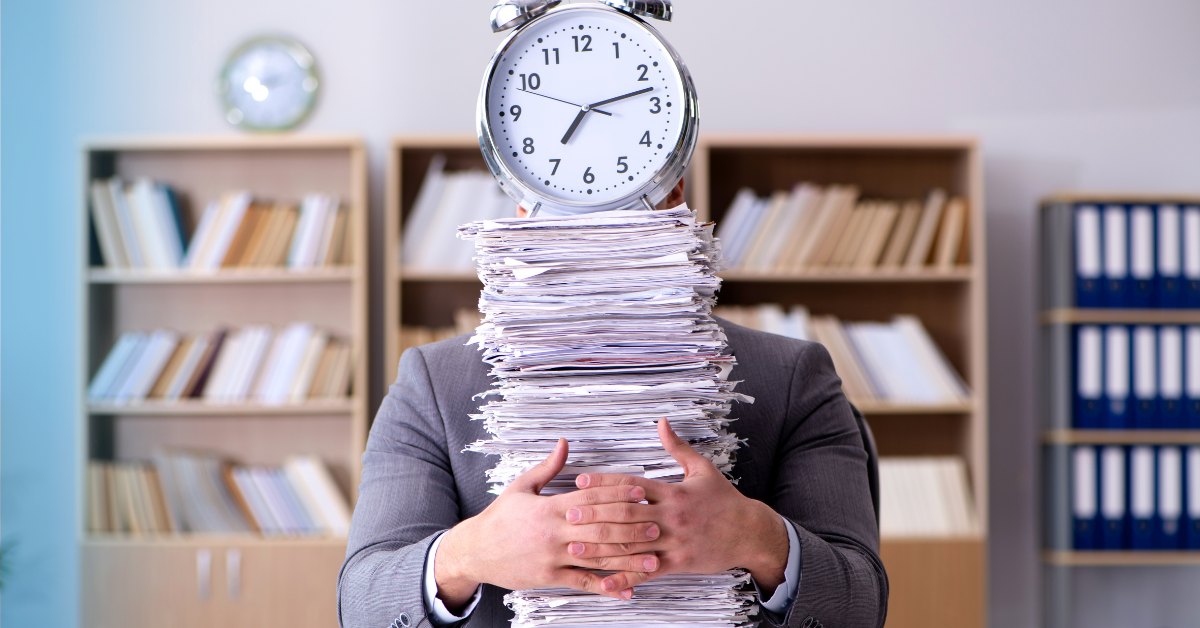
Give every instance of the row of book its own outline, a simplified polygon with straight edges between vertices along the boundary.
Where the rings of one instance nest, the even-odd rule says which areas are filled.
[[[758,197],[752,189],[740,189],[720,223],[717,233],[722,242],[724,263],[727,269],[765,273],[795,273],[811,269],[916,270],[926,268],[949,269],[968,262],[967,202],[961,197],[948,198],[943,190],[933,189],[923,202],[915,199],[902,201],[864,199],[856,187],[843,185],[820,186],[810,183],[799,183],[789,191],[778,191],[767,197]]]
[[[1079,204],[1074,207],[1074,231],[1076,288],[1075,307],[1140,308],[1200,308],[1200,205],[1181,206],[1174,204]]]
[[[130,184],[115,179],[93,181],[91,185],[91,211],[99,250],[105,266],[116,269],[181,270],[211,272],[223,268],[286,268],[299,270],[350,264],[353,234],[348,224],[348,209],[340,205],[337,196],[315,193],[306,195],[299,205],[255,200],[251,192],[229,191],[206,206],[189,240],[186,212],[181,209],[178,195],[167,185],[142,178]]]
[[[324,463],[313,455],[290,456],[282,466],[248,466],[234,465],[215,455],[187,451],[159,450],[151,462],[128,462],[90,461],[88,469],[88,523],[90,532],[100,534],[158,535],[190,533],[235,533],[258,532],[266,536],[347,536],[350,522],[350,508]]]
[[[966,466],[962,458],[955,456],[906,456],[902,457],[880,457],[879,463],[880,511],[880,537],[946,537],[975,535],[979,533],[979,525],[970,491]]]
[[[270,405],[303,403],[311,399],[343,398],[350,393],[352,350],[349,342],[304,322],[297,322],[277,331],[265,324],[194,334],[181,334],[165,329],[143,332],[129,331],[121,335],[93,377],[88,389],[88,400],[94,403],[131,404],[151,400],[173,402],[193,398],[219,403],[237,403],[251,400]]]
[[[1200,429],[1200,326],[1158,325],[1079,325],[1075,331],[1075,399],[1072,424],[1077,429]]]
[[[440,153],[432,159],[418,194],[404,224],[400,263],[407,267],[453,271],[474,271],[474,243],[457,238],[457,227],[468,222],[516,216],[516,204],[498,187],[494,178],[488,172],[475,170],[449,172],[445,170],[446,160]]]
[[[854,402],[882,401],[906,404],[952,404],[969,402],[971,395],[968,387],[934,342],[918,318],[907,315],[896,316],[891,322],[843,322],[831,315],[811,316],[806,308],[797,306],[785,312],[780,305],[766,304],[757,306],[717,306],[714,315],[747,327],[822,344],[829,351],[847,396]]]
[[[401,325],[399,336],[399,349],[401,354],[409,348],[416,347],[470,333],[474,333],[482,321],[482,315],[476,310],[461,308],[454,313],[454,325],[437,327]]]
[[[1073,522],[1073,546],[1079,550],[1163,550],[1200,549],[1200,446],[1106,446],[1080,445],[1072,449],[1071,509]]]

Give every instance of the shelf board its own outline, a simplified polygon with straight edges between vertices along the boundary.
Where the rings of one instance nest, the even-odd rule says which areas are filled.
[[[1200,551],[1160,551],[1156,550],[1134,551],[1085,551],[1052,550],[1043,552],[1043,562],[1053,565],[1068,566],[1154,566],[1177,565],[1200,565]]]
[[[940,536],[880,536],[880,544],[956,544],[972,542],[981,543],[985,541],[984,535],[979,534],[966,534],[962,535]]]
[[[477,284],[481,283],[477,274],[473,271],[428,269],[408,267],[399,269],[394,273],[400,281],[417,281],[434,282],[438,281],[457,282],[472,282]]]
[[[218,403],[196,400],[173,402],[150,401],[128,404],[88,403],[88,414],[132,416],[282,416],[348,414],[352,412],[355,401],[351,398],[325,401],[317,401],[301,404],[268,405],[259,403]]]
[[[965,414],[973,412],[975,408],[974,403],[970,401],[957,403],[939,404],[906,404],[875,400],[856,400],[849,400],[865,415],[914,415],[937,414]]]
[[[1122,192],[1118,191],[1100,192],[1072,191],[1056,191],[1042,200],[1041,205],[1044,208],[1057,203],[1133,203],[1156,204],[1168,203],[1183,204],[1200,204],[1200,195],[1172,193],[1164,194],[1151,194],[1143,192]]]
[[[832,270],[814,270],[797,273],[781,273],[734,271],[725,271],[718,274],[724,281],[735,282],[818,283],[952,283],[969,281],[972,277],[972,269],[968,267],[957,267],[950,270],[890,271]],[[472,271],[462,271],[410,268],[400,268],[395,274],[401,281],[437,281],[478,282],[478,276]]]
[[[1041,324],[1077,323],[1112,324],[1200,324],[1200,310],[1194,309],[1118,309],[1096,308],[1057,308],[1043,311],[1041,315]]]
[[[224,269],[213,272],[159,271],[127,269],[91,268],[88,271],[88,281],[92,284],[223,284],[262,283],[319,283],[348,282],[354,279],[354,270],[352,266],[297,271],[280,268],[240,268]]]
[[[169,534],[136,536],[124,534],[89,534],[84,537],[83,545],[95,547],[196,547],[219,545],[290,547],[346,547],[347,539],[343,537],[320,536],[306,537],[266,537],[255,534]]]
[[[961,266],[946,270],[924,269],[914,271],[901,269],[894,270],[812,269],[807,271],[783,273],[728,270],[718,274],[723,280],[733,282],[778,282],[801,283],[944,283],[967,282],[972,278],[972,268],[968,266]]]
[[[1200,444],[1200,430],[1090,430],[1061,429],[1042,431],[1042,441],[1047,444]]]

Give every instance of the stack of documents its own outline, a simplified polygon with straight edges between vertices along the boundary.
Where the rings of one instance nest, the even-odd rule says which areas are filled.
[[[543,495],[573,491],[575,476],[585,472],[625,473],[666,481],[682,481],[682,469],[661,446],[655,425],[665,416],[677,433],[728,475],[738,440],[726,430],[732,401],[753,401],[736,393],[727,376],[734,364],[723,333],[710,315],[719,285],[720,248],[708,224],[698,224],[692,211],[683,206],[672,210],[604,212],[575,217],[513,218],[475,222],[460,228],[460,237],[476,240],[478,271],[484,286],[479,305],[484,318],[471,342],[479,344],[499,384],[477,416],[494,438],[473,443],[469,450],[501,456],[487,477],[496,493],[547,456],[561,437],[571,443],[566,469],[542,491]],[[737,570],[714,575],[674,574],[640,586],[630,602],[570,590],[548,589],[512,592],[505,600],[516,612],[515,627],[551,622],[565,626],[598,624],[640,626],[666,624],[741,626],[757,611],[746,573]]]

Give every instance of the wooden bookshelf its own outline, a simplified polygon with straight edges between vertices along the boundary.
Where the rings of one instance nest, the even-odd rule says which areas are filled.
[[[1048,564],[1058,566],[1159,566],[1200,565],[1200,552],[1192,551],[1044,551],[1042,560]]]
[[[873,402],[859,406],[869,418],[882,455],[960,455],[967,461],[980,529],[978,537],[935,539],[884,539],[881,552],[893,587],[887,626],[983,626],[986,603],[987,445],[986,303],[982,174],[976,140],[964,136],[714,135],[702,137],[686,177],[689,202],[703,217],[719,221],[739,188],[749,187],[762,196],[801,182],[857,184],[865,196],[896,199],[922,198],[935,186],[967,199],[970,263],[945,270],[930,269],[887,271],[815,270],[789,274],[724,272],[720,303],[738,305],[770,303],[806,305],[815,314],[832,314],[847,320],[888,320],[896,314],[916,314],[944,354],[969,385],[973,396],[968,403],[920,406]],[[476,308],[480,284],[474,274],[400,267],[401,233],[431,159],[439,152],[447,157],[447,170],[485,169],[477,140],[470,136],[395,137],[387,168],[385,317],[386,377],[393,381],[399,358],[399,325],[450,326],[455,308]]]
[[[84,270],[83,365],[80,382],[85,471],[87,459],[145,460],[160,446],[212,451],[246,464],[279,465],[289,454],[314,454],[328,465],[342,493],[354,503],[368,424],[368,331],[367,172],[365,147],[358,137],[338,135],[125,138],[101,139],[84,142],[80,217],[90,225],[88,185],[93,179],[148,177],[172,185],[194,225],[205,203],[228,190],[245,189],[262,198],[299,201],[308,192],[336,193],[348,210],[352,262],[347,266],[306,270],[233,268],[207,273],[121,270],[89,265]],[[335,583],[345,551],[345,538],[270,538],[254,535],[89,535],[85,516],[81,516],[82,572],[82,619],[84,626],[142,626],[275,625],[329,627],[337,625]],[[129,404],[86,403],[86,386],[121,332],[162,327],[183,333],[206,332],[221,326],[268,324],[277,328],[305,320],[352,343],[351,395],[347,398],[278,405],[255,403],[218,404],[191,399],[175,403],[152,401]],[[96,263],[95,242],[83,241],[85,263]]]
[[[1118,444],[1176,444],[1181,445],[1200,444],[1200,430],[1101,430],[1054,429],[1043,431],[1043,444]]]

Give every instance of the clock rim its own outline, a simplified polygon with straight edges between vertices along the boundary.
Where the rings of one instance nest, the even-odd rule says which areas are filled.
[[[222,66],[217,83],[217,91],[220,97],[226,123],[231,112],[237,110],[242,116],[240,121],[230,125],[246,130],[260,132],[283,132],[294,130],[308,119],[314,111],[322,84],[315,56],[301,43],[294,37],[278,34],[265,34],[252,37],[244,41],[228,54]],[[306,71],[307,76],[317,81],[316,87],[308,95],[301,112],[291,120],[281,125],[258,125],[250,123],[244,113],[230,98],[230,89],[229,74],[234,63],[247,52],[263,44],[277,44],[287,50],[297,65]],[[306,56],[310,61],[307,69],[297,58],[298,54]]]
[[[665,198],[682,177],[697,145],[699,123],[697,94],[691,75],[679,54],[654,27],[638,17],[605,5],[568,5],[555,8],[516,29],[505,38],[486,67],[477,104],[477,133],[479,146],[489,170],[505,193],[531,214],[535,208],[548,215],[573,215],[633,208],[654,207]],[[499,62],[524,31],[553,16],[575,11],[608,12],[629,20],[633,27],[656,39],[667,52],[681,79],[682,89],[682,129],[664,164],[641,186],[613,200],[600,203],[566,201],[545,195],[535,186],[528,184],[505,164],[500,155],[487,114],[489,90]]]

